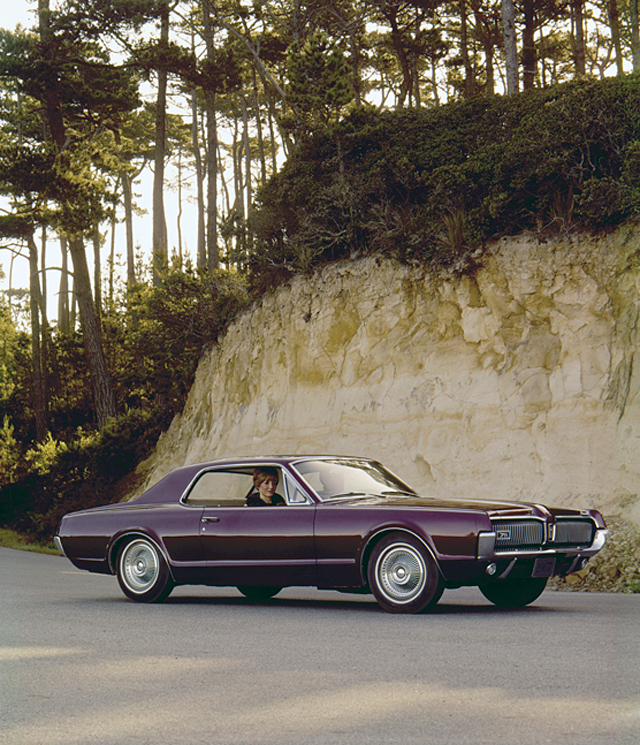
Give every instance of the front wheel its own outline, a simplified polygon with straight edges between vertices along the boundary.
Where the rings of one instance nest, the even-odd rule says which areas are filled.
[[[493,583],[482,586],[479,588],[483,595],[491,602],[497,606],[508,608],[517,608],[526,606],[536,600],[542,593],[546,587],[548,578],[526,578],[524,579],[511,579],[499,580]]]
[[[257,601],[266,600],[273,597],[282,590],[282,587],[272,586],[238,586],[237,588],[244,596],[250,600]]]
[[[369,585],[377,601],[384,610],[391,613],[417,613],[428,609],[436,604],[442,595],[443,586],[437,565],[430,553],[419,540],[410,535],[399,533],[393,533],[382,539],[376,546],[371,555],[367,570]]]
[[[145,538],[134,538],[123,545],[119,551],[117,563],[117,575],[119,584],[123,592],[129,599],[140,602],[161,602],[169,596],[175,585],[163,555],[156,545],[151,541]]]

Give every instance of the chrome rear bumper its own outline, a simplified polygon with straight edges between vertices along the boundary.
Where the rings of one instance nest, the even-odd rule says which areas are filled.
[[[60,537],[57,534],[54,538],[54,543],[59,552],[64,556],[66,556]]]

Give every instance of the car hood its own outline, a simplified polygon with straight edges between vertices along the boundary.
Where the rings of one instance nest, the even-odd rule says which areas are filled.
[[[482,511],[492,517],[546,517],[550,515],[549,511],[543,506],[530,503],[462,498],[442,498],[395,494],[391,495],[350,495],[327,500],[326,504],[340,504],[358,506],[368,506],[443,509]]]

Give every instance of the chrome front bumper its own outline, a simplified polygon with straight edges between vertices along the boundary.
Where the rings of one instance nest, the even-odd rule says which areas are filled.
[[[609,532],[607,528],[597,528],[592,542],[588,547],[580,546],[559,546],[543,545],[539,547],[518,549],[519,548],[500,549],[495,551],[496,531],[478,533],[477,559],[483,561],[493,561],[501,559],[507,559],[549,557],[561,555],[566,556],[575,556],[579,558],[588,558],[596,555],[605,545]]]

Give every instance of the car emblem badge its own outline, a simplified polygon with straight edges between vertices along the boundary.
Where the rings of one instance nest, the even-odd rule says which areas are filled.
[[[509,540],[511,536],[511,531],[509,530],[500,530],[497,532],[497,536],[498,540]]]

